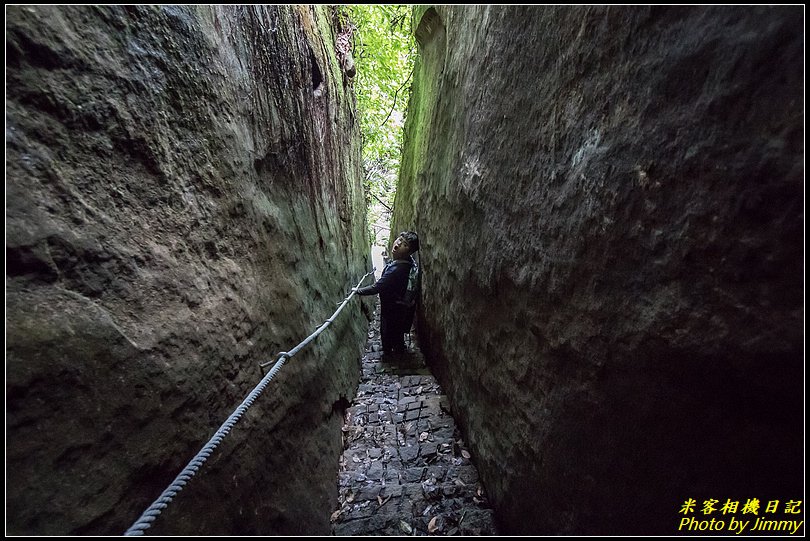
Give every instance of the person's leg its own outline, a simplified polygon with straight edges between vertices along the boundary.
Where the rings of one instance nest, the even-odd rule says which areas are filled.
[[[391,344],[393,351],[399,353],[408,351],[404,342],[403,315],[401,310],[397,310],[390,319],[389,324],[392,328],[391,335]]]
[[[381,338],[384,355],[385,353],[401,352],[406,350],[403,338],[404,334],[402,331],[402,314],[399,306],[397,304],[381,302]]]
[[[392,327],[389,314],[383,313],[381,316],[380,328],[383,353],[389,353],[393,351],[395,342],[395,338]]]
[[[403,347],[406,352],[407,350],[408,344],[410,341],[410,336],[411,328],[413,324],[414,312],[414,308],[406,308],[403,312],[401,321],[400,322],[400,332],[402,336],[406,338],[406,342]]]

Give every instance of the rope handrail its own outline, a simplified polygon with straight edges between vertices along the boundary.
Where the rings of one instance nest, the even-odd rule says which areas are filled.
[[[134,535],[143,535],[161,513],[188,482],[193,477],[224,438],[252,405],[287,361],[313,340],[330,325],[354,295],[364,280],[377,269],[373,268],[370,272],[364,275],[329,319],[328,319],[311,334],[294,348],[288,352],[280,352],[274,365],[221,426],[209,440],[163,492],[141,515],[123,535],[129,536]],[[260,364],[262,368],[274,361]]]

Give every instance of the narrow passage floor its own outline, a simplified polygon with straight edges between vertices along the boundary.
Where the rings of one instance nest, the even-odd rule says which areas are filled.
[[[339,508],[332,513],[333,535],[492,535],[496,533],[492,513],[472,462],[449,410],[448,402],[437,382],[426,367],[423,356],[414,343],[396,362],[381,359],[378,304],[362,364],[362,376],[357,395],[347,413],[343,429],[344,451],[340,459],[339,486]]]

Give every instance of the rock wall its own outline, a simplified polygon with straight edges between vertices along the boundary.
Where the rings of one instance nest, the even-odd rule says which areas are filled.
[[[420,233],[424,291],[419,317],[420,340],[449,395],[505,532],[550,534],[676,534],[684,500],[703,500],[767,500],[801,500],[803,461],[803,10],[799,7],[476,7],[420,8],[414,13],[420,52],[406,126],[404,156],[395,209],[394,231],[414,228]]]
[[[368,266],[364,204],[353,94],[335,51],[339,23],[330,8],[298,6],[162,7],[15,7],[7,8],[6,211],[7,529],[14,534],[121,534],[160,493],[262,377],[258,364],[297,344],[328,316]],[[149,533],[180,534],[328,534],[330,510],[337,506],[336,473],[341,446],[341,410],[354,395],[366,325],[357,300],[315,344],[292,360]]]

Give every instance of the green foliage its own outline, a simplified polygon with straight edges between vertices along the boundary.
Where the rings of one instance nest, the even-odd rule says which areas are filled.
[[[367,199],[369,211],[368,222],[373,224],[385,219],[388,212],[385,207],[392,208],[400,162],[403,130],[416,50],[411,28],[412,5],[353,5],[348,7],[348,14],[353,24],[353,54],[357,71],[355,86],[363,146],[363,161]]]

